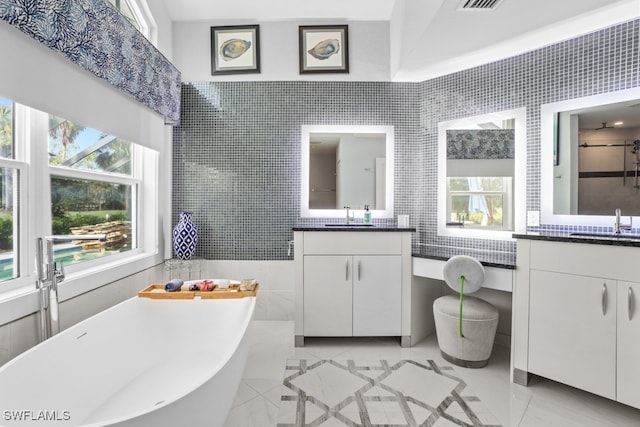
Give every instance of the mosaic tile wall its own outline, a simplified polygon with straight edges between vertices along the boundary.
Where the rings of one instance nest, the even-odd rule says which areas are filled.
[[[527,185],[526,210],[540,210],[540,105],[570,99],[631,88],[640,86],[640,20],[635,20],[514,57],[429,80],[422,84],[421,124],[420,167],[420,194],[424,196],[417,199],[413,212],[418,218],[419,242],[445,246],[453,246],[502,252],[515,252],[515,242],[456,238],[437,236],[436,218],[437,182],[437,122],[523,107],[527,107]],[[561,227],[551,224],[544,224],[542,228],[555,231]]]
[[[174,128],[173,175],[173,224],[177,223],[180,211],[186,210],[194,212],[193,218],[199,229],[199,238],[196,255],[209,259],[248,260],[275,260],[292,259],[287,253],[287,242],[293,238],[292,227],[299,222],[300,143],[300,129],[302,125],[352,124],[361,125],[393,125],[395,129],[396,184],[395,203],[397,213],[411,213],[412,197],[410,183],[415,182],[415,150],[418,145],[418,96],[415,83],[398,84],[373,82],[195,82],[183,84],[181,125]]]
[[[177,223],[180,211],[192,210],[200,235],[196,256],[225,260],[287,260],[287,242],[292,239],[291,227],[299,223],[300,126],[312,124],[355,124],[394,125],[396,134],[395,165],[395,214],[410,214],[411,226],[417,227],[414,243],[492,251],[511,254],[515,253],[515,242],[437,236],[436,216],[437,184],[437,122],[527,106],[527,210],[540,210],[540,121],[540,104],[640,86],[640,21],[636,20],[515,57],[419,83],[343,82],[195,82],[183,84],[181,124],[174,128],[173,169],[173,224]],[[543,226],[553,230],[553,224]]]

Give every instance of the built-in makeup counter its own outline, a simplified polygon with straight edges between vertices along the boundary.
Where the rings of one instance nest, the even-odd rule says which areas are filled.
[[[309,226],[298,226],[291,228],[294,232],[298,231],[307,232],[378,232],[415,232],[417,228],[411,227],[393,227],[373,225],[368,226],[360,223],[345,224],[335,223],[328,223],[327,225]]]
[[[515,253],[509,252],[487,251],[469,248],[451,247],[426,244],[420,244],[412,249],[413,270],[413,275],[416,276],[440,280],[444,280],[443,273],[443,267],[447,260],[453,256],[460,255],[464,255],[471,256],[479,260],[485,269],[485,281],[483,287],[485,288],[511,292],[513,288],[513,283],[514,279],[513,274],[516,264],[516,258]]]

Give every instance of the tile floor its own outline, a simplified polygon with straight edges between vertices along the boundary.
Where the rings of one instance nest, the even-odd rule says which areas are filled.
[[[371,360],[388,359],[433,360],[437,365],[450,366],[440,355],[435,336],[428,337],[412,348],[401,348],[394,339],[307,339],[303,348],[293,347],[293,321],[254,321],[251,326],[249,354],[242,381],[233,406],[224,427],[276,427],[283,389],[283,380],[288,361],[295,359]],[[450,373],[463,380],[500,424],[506,427],[545,427],[550,426],[567,427],[640,426],[640,411],[561,384],[535,377],[528,388],[509,383],[509,352],[507,348],[497,346],[487,367],[480,369],[467,369],[455,367]]]
[[[467,424],[480,427],[498,427],[499,423],[462,379],[453,375],[453,367],[439,364],[432,360],[400,360],[394,359],[365,361],[357,360],[328,360],[290,359],[287,363],[278,416],[277,427],[297,427],[303,424],[331,427],[368,425],[379,426],[408,426],[443,427]]]

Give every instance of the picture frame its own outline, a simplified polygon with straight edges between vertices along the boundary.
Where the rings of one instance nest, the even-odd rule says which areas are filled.
[[[259,25],[237,25],[233,26],[211,26],[211,57],[212,75],[246,74],[249,73],[260,73],[260,48]]]
[[[312,26],[299,26],[299,68],[300,74],[323,73],[349,73],[348,36],[348,25],[316,25]]]

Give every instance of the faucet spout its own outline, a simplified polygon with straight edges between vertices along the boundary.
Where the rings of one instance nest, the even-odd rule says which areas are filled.
[[[344,208],[346,211],[346,224],[350,224],[350,209],[352,209],[348,206],[344,206]]]
[[[40,299],[40,340],[43,341],[60,332],[59,319],[59,311],[58,284],[64,281],[65,277],[64,267],[62,262],[56,262],[54,258],[53,244],[57,243],[73,241],[89,241],[93,240],[104,241],[108,240],[106,234],[86,234],[82,235],[55,235],[42,237],[36,239],[36,287],[39,293]]]
[[[615,211],[614,233],[616,235],[620,234],[622,230],[631,230],[632,228],[632,216],[629,217],[629,223],[627,224],[622,224],[621,221],[621,209],[617,208]]]

